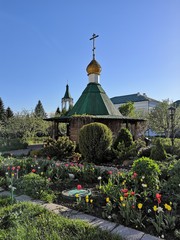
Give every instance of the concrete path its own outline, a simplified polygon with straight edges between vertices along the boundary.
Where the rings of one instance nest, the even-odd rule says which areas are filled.
[[[26,148],[28,149],[11,150],[3,152],[3,154],[8,154],[12,155],[11,154],[15,156],[27,155],[31,152],[29,151],[40,149],[43,147],[43,144],[38,144],[34,145],[30,145]]]
[[[80,219],[87,222],[93,226],[97,226],[103,230],[107,230],[118,235],[119,235],[125,239],[123,240],[159,240],[160,238],[155,237],[140,231],[117,224],[113,222],[110,222],[106,220],[92,216],[92,215],[85,214],[82,212],[76,211],[66,207],[58,204],[48,203],[39,200],[35,200],[30,197],[26,195],[21,195],[19,196],[15,196],[16,200],[21,202],[25,201],[27,202],[31,202],[35,204],[39,204],[50,211],[55,212],[53,213],[59,214],[65,217],[73,219]],[[0,196],[6,195],[10,196],[10,192],[6,191],[3,190],[5,189],[0,188]]]

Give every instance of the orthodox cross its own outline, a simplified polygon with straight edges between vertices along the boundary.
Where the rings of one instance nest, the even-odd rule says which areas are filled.
[[[93,59],[95,59],[95,48],[96,50],[95,45],[95,38],[99,37],[99,35],[94,34],[91,36],[93,37],[88,40],[93,40],[93,50],[92,48],[93,54]]]

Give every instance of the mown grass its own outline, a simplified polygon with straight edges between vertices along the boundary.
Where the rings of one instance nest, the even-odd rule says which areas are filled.
[[[74,220],[68,219],[54,213],[50,212],[41,206],[35,204],[29,203],[16,203],[12,205],[8,205],[8,201],[0,201],[0,240],[38,240],[86,240],[123,240],[119,236],[111,235],[108,231],[103,231],[99,228],[90,226],[89,224],[80,220]]]

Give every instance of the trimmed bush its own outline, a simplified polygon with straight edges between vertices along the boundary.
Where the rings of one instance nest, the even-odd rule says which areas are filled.
[[[110,129],[105,125],[104,124],[95,122],[96,123],[91,123],[83,126],[80,130],[79,139],[79,146],[81,154],[83,155],[86,160],[86,161],[91,162],[97,163],[98,162],[102,162],[105,152],[109,149],[112,144],[112,133]]]
[[[124,143],[125,148],[126,147],[130,147],[133,143],[133,138],[131,132],[126,128],[122,128],[119,133],[118,136],[113,145],[114,149],[116,149],[119,143]]]
[[[167,158],[167,154],[162,143],[160,139],[157,139],[155,142],[155,144],[152,148],[150,158],[155,160],[162,161],[166,159]]]

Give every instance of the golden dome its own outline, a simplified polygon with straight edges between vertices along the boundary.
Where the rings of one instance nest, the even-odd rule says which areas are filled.
[[[100,75],[101,71],[101,67],[99,63],[94,59],[89,63],[89,64],[86,69],[87,72],[89,76],[91,74],[96,74]]]

